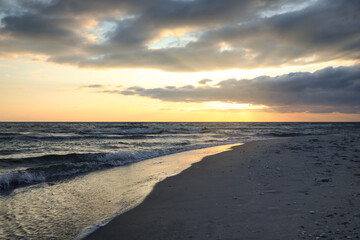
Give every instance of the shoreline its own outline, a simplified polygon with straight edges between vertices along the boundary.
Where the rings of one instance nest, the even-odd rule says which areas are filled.
[[[360,170],[359,135],[337,135],[298,137],[250,142],[221,153],[206,157],[179,174],[168,178],[156,185],[153,190],[140,205],[116,217],[106,225],[93,232],[83,239],[254,239],[289,239],[342,238],[346,237],[359,238],[360,208],[360,193],[356,187],[359,183]]]
[[[140,161],[125,166],[108,169],[98,172],[94,172],[89,175],[93,175],[93,179],[99,177],[100,172],[103,177],[106,175],[113,175],[112,182],[119,181],[131,186],[134,187],[135,182],[142,182],[141,186],[139,190],[143,193],[137,197],[138,200],[136,204],[116,212],[102,220],[94,223],[93,225],[82,230],[82,232],[73,240],[78,240],[83,239],[98,229],[104,226],[110,222],[115,218],[131,210],[140,204],[152,191],[156,184],[164,180],[169,177],[175,176],[189,168],[194,164],[198,163],[205,157],[231,150],[232,147],[240,146],[245,143],[233,143],[229,144],[219,145],[179,152]],[[130,179],[126,179],[128,172],[139,172],[146,173],[134,179],[131,175]],[[124,189],[117,188],[117,190],[124,192]],[[114,199],[110,201],[115,201],[119,199]],[[147,176],[149,172],[151,176]],[[147,180],[147,184],[143,183]],[[122,194],[122,198],[126,195]],[[110,172],[115,172],[115,175]]]
[[[192,148],[170,152],[165,153],[157,155],[156,154],[148,156],[132,159],[128,162],[123,163],[123,162],[118,163],[118,165],[114,165],[110,167],[101,167],[97,169],[89,169],[89,170],[76,173],[59,177],[61,179],[58,179],[58,176],[51,176],[47,178],[40,174],[35,174],[31,173],[25,171],[19,175],[16,172],[15,174],[11,172],[0,175],[0,194],[8,194],[18,188],[26,187],[38,184],[50,182],[58,180],[63,181],[69,180],[99,171],[104,171],[118,167],[125,167],[131,164],[135,164],[140,162],[149,160],[157,158],[166,157],[171,155],[204,149],[224,146],[229,145],[239,144],[243,144],[243,142],[226,142],[219,144],[212,144],[202,145],[196,146]],[[27,158],[43,158],[44,156],[36,156]],[[118,153],[109,153],[109,156],[115,155]],[[54,154],[50,154],[50,156],[61,156]],[[65,154],[65,157],[72,154]],[[109,158],[115,158],[114,156]],[[20,175],[20,180],[18,179]]]
[[[39,238],[74,239],[81,239],[99,227],[104,225],[118,215],[131,209],[141,203],[152,190],[156,183],[163,180],[167,177],[175,175],[190,167],[192,163],[200,161],[203,157],[224,151],[238,143],[205,148],[166,155],[126,165],[93,172],[73,179],[51,183],[41,183],[37,185],[15,189],[7,196],[0,196],[1,213],[0,218],[0,239],[20,239],[24,238],[35,239]],[[37,214],[21,214],[24,208],[28,212]],[[22,228],[28,228],[27,232],[21,233]],[[21,224],[19,228],[17,222]]]

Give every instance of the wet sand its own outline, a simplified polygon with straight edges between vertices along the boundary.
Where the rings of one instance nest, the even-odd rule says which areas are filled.
[[[116,218],[90,235],[85,239],[205,239],[355,239],[359,238],[360,226],[360,135],[341,135],[298,137],[251,142],[222,153],[206,157],[178,175],[168,178],[157,184],[152,192],[140,205]]]

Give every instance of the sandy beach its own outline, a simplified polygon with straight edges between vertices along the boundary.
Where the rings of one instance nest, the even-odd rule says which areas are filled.
[[[108,224],[92,233],[85,239],[284,239],[358,239],[360,231],[360,136],[355,135],[338,135],[299,137],[251,142],[222,153],[206,157],[178,175],[168,178],[157,184],[149,196],[137,207],[117,217]]]

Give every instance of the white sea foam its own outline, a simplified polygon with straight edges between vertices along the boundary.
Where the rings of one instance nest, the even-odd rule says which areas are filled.
[[[100,153],[96,154],[79,154],[57,155],[41,156],[40,159],[51,161],[51,160],[55,161],[55,164],[44,166],[33,167],[22,170],[15,170],[12,172],[0,175],[0,190],[5,189],[14,188],[23,185],[35,184],[36,183],[48,181],[59,180],[97,170],[126,165],[140,161],[157,157],[185,151],[209,147],[227,144],[232,144],[238,142],[227,142],[223,143],[213,143],[201,144],[183,147],[177,147],[162,149],[126,151],[122,151],[117,153],[110,153],[104,154]],[[39,159],[37,158],[31,158],[26,160],[31,162],[31,159]]]
[[[0,190],[2,189],[6,189],[12,187],[23,184],[29,184],[35,182],[39,182],[44,181],[47,179],[46,178],[43,174],[39,173],[35,173],[25,172],[18,173],[14,172],[16,173],[7,173],[0,175]]]

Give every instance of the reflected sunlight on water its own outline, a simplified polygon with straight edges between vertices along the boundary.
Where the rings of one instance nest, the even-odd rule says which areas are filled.
[[[175,175],[199,161],[205,156],[225,151],[238,144],[234,144],[189,151],[156,158],[129,165],[91,173],[74,179],[50,184],[43,183],[14,190],[9,196],[2,196],[0,200],[2,208],[1,213],[2,231],[1,236],[5,238],[16,239],[21,239],[25,237],[29,239],[47,238],[60,239],[72,239],[81,234],[87,234],[104,224],[117,215],[134,207],[143,201],[153,188],[155,184],[167,177]]]

